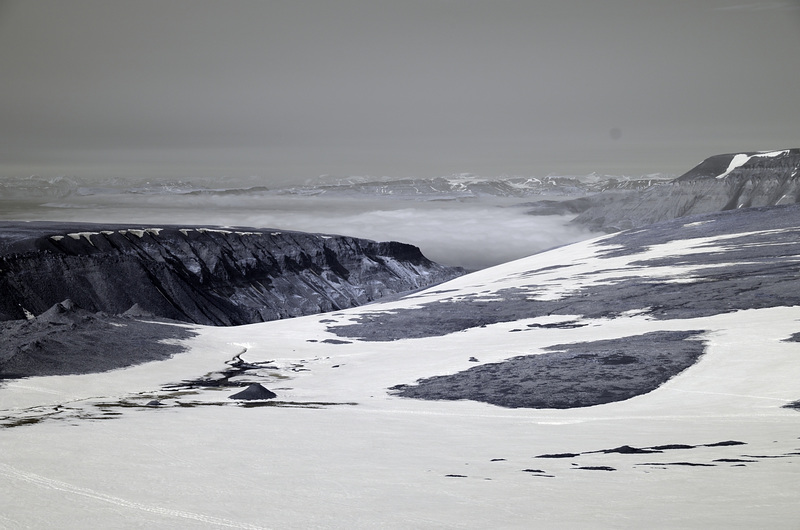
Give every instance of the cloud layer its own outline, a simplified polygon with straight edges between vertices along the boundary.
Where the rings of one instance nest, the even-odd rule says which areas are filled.
[[[43,206],[17,201],[18,209],[2,211],[2,217],[9,219],[79,221],[143,224],[182,224],[206,226],[242,226],[341,234],[383,241],[394,240],[418,245],[427,257],[440,263],[478,269],[523,257],[557,246],[584,239],[592,235],[577,226],[569,224],[570,217],[555,216],[537,217],[526,215],[520,200],[506,200],[487,198],[464,202],[417,201],[367,198],[349,199],[279,196],[263,193],[245,195],[213,194],[197,195],[151,194],[76,195],[49,201]]]

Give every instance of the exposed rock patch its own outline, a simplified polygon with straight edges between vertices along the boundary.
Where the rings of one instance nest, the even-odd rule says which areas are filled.
[[[652,391],[672,377],[692,365],[704,351],[703,343],[697,339],[699,332],[657,332],[611,340],[553,346],[546,349],[553,353],[516,357],[503,362],[480,365],[455,374],[422,379],[413,385],[400,385],[392,388],[398,396],[434,400],[452,400],[469,399],[506,407],[551,408],[558,409],[583,407],[623,400]]]

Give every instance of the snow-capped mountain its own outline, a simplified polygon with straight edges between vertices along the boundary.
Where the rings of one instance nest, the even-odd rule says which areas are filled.
[[[793,490],[798,479],[800,421],[798,376],[800,205],[707,214],[585,241],[473,273],[399,299],[324,314],[236,327],[193,327],[194,337],[179,339],[187,351],[169,359],[98,374],[6,380],[0,388],[4,448],[0,455],[0,507],[4,523],[12,526],[111,527],[345,528],[714,527],[792,528],[800,515]],[[231,398],[253,383],[271,390],[276,398],[245,401]]]

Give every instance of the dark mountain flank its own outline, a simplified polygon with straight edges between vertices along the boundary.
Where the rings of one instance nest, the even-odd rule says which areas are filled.
[[[425,258],[417,247],[395,242],[379,242],[349,237],[265,229],[237,228],[220,229],[167,226],[130,226],[40,222],[34,223],[2,222],[0,232],[0,320],[17,320],[38,315],[67,298],[86,311],[122,314],[130,309],[162,318],[208,325],[239,325],[356,306],[389,295],[438,283],[464,273],[459,269],[441,266]]]
[[[780,151],[725,154],[710,157],[683,175],[671,181],[654,185],[640,191],[625,193],[594,195],[581,203],[583,210],[575,221],[595,230],[610,232],[639,227],[658,222],[691,215],[755,207],[793,204],[800,201],[800,149],[789,149]]]

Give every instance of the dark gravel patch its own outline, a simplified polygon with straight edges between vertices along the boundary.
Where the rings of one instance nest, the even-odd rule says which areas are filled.
[[[559,409],[590,406],[624,400],[653,390],[694,363],[704,350],[704,345],[697,337],[701,331],[671,331],[650,333],[618,339],[552,346],[547,349],[553,353],[516,357],[503,362],[480,365],[455,374],[422,379],[413,385],[399,385],[391,388],[401,397],[433,400],[453,400],[468,399],[511,408],[552,408]]]

